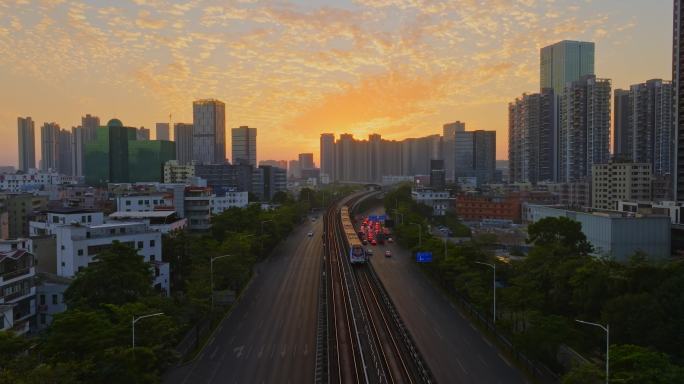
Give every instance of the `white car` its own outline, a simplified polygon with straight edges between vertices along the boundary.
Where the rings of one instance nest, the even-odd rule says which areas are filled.
[[[311,232],[308,232],[307,236],[310,237],[314,236],[313,235],[313,231],[309,231]]]

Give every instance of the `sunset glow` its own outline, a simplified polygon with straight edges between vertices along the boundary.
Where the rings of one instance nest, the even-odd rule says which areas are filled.
[[[525,92],[536,92],[539,86],[539,48],[562,39],[596,41],[596,75],[613,80],[613,89],[654,78],[671,79],[672,1],[615,0],[585,1],[539,0],[434,1],[424,0],[288,1],[187,1],[145,0],[102,2],[0,0],[0,131],[5,137],[0,154],[1,164],[17,165],[16,116],[32,116],[38,126],[53,120],[66,129],[79,124],[81,115],[94,114],[106,121],[115,116],[127,125],[153,128],[156,121],[192,122],[192,99],[216,98],[226,102],[226,128],[247,125],[258,128],[259,159],[292,159],[300,152],[314,152],[317,163],[320,132],[351,133],[362,137],[375,132],[392,139],[439,133],[444,122],[464,120],[468,129],[497,130],[497,158],[507,158],[507,103]]]

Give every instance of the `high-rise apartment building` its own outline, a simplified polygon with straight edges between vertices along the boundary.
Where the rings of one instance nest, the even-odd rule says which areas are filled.
[[[616,89],[614,92],[614,108],[613,125],[614,129],[613,146],[613,155],[620,156],[631,152],[633,140],[631,136],[632,132],[630,120],[631,116],[630,90]]]
[[[673,111],[674,101],[671,82],[655,79],[644,83],[632,85],[629,91],[615,90],[615,126],[614,153],[618,156],[639,163],[651,163],[654,176],[671,175],[673,166],[674,142],[674,132]]]
[[[193,102],[193,154],[192,159],[200,163],[205,163],[209,164],[214,163],[218,164],[226,162],[225,149],[225,104],[219,100],[211,99],[201,99]]]
[[[54,123],[45,123],[41,128],[41,155],[40,170],[50,170],[59,171],[59,144],[60,128],[58,124],[53,122]]]
[[[191,163],[193,158],[193,125],[184,123],[174,123],[174,138],[176,146],[176,158],[179,164],[184,165]]]
[[[287,176],[291,178],[295,178],[296,179],[301,178],[302,175],[300,166],[298,160],[290,160],[288,165],[287,172]]]
[[[23,117],[18,117],[18,157],[19,155],[18,163],[18,169],[22,171],[27,171],[28,169],[35,168],[35,124],[31,117],[21,118]]]
[[[591,176],[592,165],[607,163],[609,159],[611,100],[611,82],[607,79],[598,79],[592,74],[569,84],[565,89],[561,97],[559,135],[559,182],[573,182],[582,181]]]
[[[232,161],[234,164],[241,163],[246,163],[256,167],[258,162],[256,160],[257,156],[256,152],[257,144],[256,146],[257,129],[246,126],[240,126],[240,127],[232,129]]]
[[[164,140],[169,141],[170,139],[170,130],[169,123],[156,123],[156,133],[155,131],[156,136],[156,140]]]
[[[594,164],[592,168],[592,207],[598,209],[617,210],[619,201],[651,201],[652,174],[650,163],[640,163],[613,161],[606,164]]]
[[[87,114],[81,118],[81,126],[84,130],[84,144],[96,140],[97,131],[100,126],[100,121],[99,117],[90,115],[91,114]]]
[[[300,153],[298,156],[299,161],[299,165],[302,170],[310,170],[315,168],[315,164],[313,158],[313,153]]]
[[[593,42],[570,41],[566,40],[542,48],[540,54],[540,89],[551,88],[557,95],[561,95],[566,85],[571,82],[576,81],[587,75],[594,75],[594,67],[595,45]]]
[[[143,127],[141,127],[136,130],[136,140],[142,141],[143,140],[150,140],[150,129]]]
[[[430,187],[436,190],[444,190],[446,184],[445,173],[444,160],[431,160],[430,171]]]
[[[334,155],[335,145],[335,138],[334,134],[328,133],[323,133],[320,137],[320,157],[319,161],[320,167],[320,171],[322,175],[327,175],[331,180],[334,179],[334,161],[335,153]]]
[[[675,104],[675,111],[674,115],[675,123],[675,167],[673,184],[674,188],[674,198],[678,201],[684,201],[684,78],[684,35],[684,0],[674,0],[673,25],[672,79]]]
[[[556,97],[552,89],[546,88],[540,93],[526,94],[509,104],[509,181],[514,182],[523,182],[536,183],[542,181],[552,181],[556,179],[557,157]]]
[[[465,132],[465,122],[455,121],[457,122],[448,123],[443,125],[442,145],[443,147],[443,157],[445,169],[445,176],[447,181],[455,181],[454,175],[455,165],[455,140],[456,132]]]
[[[71,136],[71,152],[72,174],[75,176],[83,176],[84,174],[83,162],[84,158],[84,150],[85,146],[84,139],[84,128],[80,126],[76,127],[72,127]]]
[[[59,131],[58,142],[58,159],[57,170],[60,174],[67,175],[73,175],[73,152],[72,142],[73,140],[71,131],[65,129]]]

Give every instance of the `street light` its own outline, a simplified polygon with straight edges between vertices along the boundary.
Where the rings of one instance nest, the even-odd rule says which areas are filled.
[[[478,262],[476,261],[475,263],[487,266],[493,269],[493,322],[495,325],[496,321],[496,265],[492,263],[493,264],[482,262]]]
[[[214,308],[214,290],[213,269],[213,265],[214,261],[223,258],[231,256],[232,255],[221,255],[223,256],[218,256],[210,258],[210,272],[211,300],[211,311],[213,314]]]
[[[581,320],[576,319],[575,321],[579,323],[590,325],[603,329],[606,333],[606,357],[605,376],[605,380],[606,384],[610,383],[609,382],[609,323],[604,326],[600,324]]]
[[[401,222],[402,226],[404,222],[403,218],[404,220],[404,215],[401,213],[396,209],[394,209],[393,212],[394,212],[396,216],[397,215],[401,217]]]
[[[409,224],[416,225],[417,225],[419,229],[419,247],[421,246],[422,242],[422,228],[421,224],[415,223],[411,223]]]
[[[136,322],[142,319],[155,316],[159,316],[165,314],[162,312],[158,312],[160,313],[156,313],[145,315],[144,315],[137,317],[133,314],[132,321],[132,349],[136,348],[135,347],[135,326]]]

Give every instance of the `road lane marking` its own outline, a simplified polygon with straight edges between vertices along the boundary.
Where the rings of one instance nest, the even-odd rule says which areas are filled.
[[[211,354],[210,357],[211,360],[213,360],[215,356],[219,349],[218,345]]]
[[[242,356],[244,348],[245,347],[241,345],[241,346],[233,348],[233,351],[238,359],[239,358]]]
[[[456,361],[465,374],[467,375],[468,373],[458,358],[455,358]]]
[[[281,357],[282,359],[285,355],[287,350],[287,344],[283,344],[283,348],[281,352]]]
[[[478,355],[477,355],[479,360],[481,361],[484,366],[488,368],[488,364],[487,363],[482,356],[478,353]]]
[[[262,345],[259,352],[258,353],[257,357],[259,358],[257,359],[260,359],[262,355],[264,350],[264,346]]]

